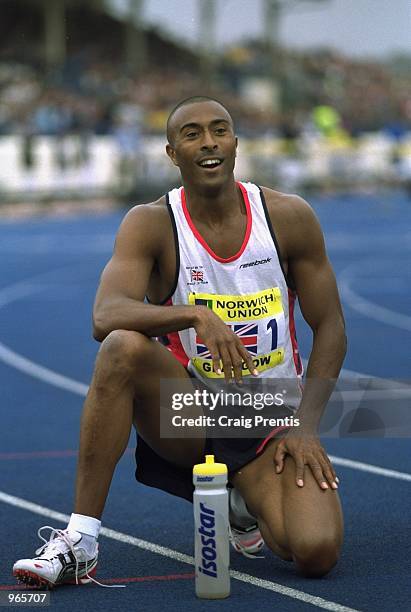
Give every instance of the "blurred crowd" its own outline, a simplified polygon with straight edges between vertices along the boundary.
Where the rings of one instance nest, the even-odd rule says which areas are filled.
[[[102,3],[66,2],[59,23],[65,33],[64,39],[55,37],[52,23],[45,26],[53,0],[40,3],[23,0],[0,0],[3,10],[0,22],[0,202],[3,193],[108,192],[127,194],[138,186],[170,184],[175,180],[175,169],[164,161],[165,126],[169,112],[181,99],[195,95],[206,95],[219,99],[231,112],[242,143],[237,168],[240,175],[251,176],[258,182],[281,185],[290,191],[301,185],[311,186],[377,182],[411,183],[411,56],[398,56],[383,60],[353,59],[328,49],[320,49],[303,52],[267,44],[260,39],[245,40],[240,44],[203,54],[198,46],[185,44],[153,26],[140,29],[129,21],[117,18],[102,8]]]
[[[292,139],[303,131],[322,126],[316,124],[315,107],[326,105],[334,110],[338,126],[352,137],[364,132],[384,130],[399,138],[411,128],[411,75],[409,63],[402,67],[401,62],[386,64],[368,61],[355,61],[329,51],[302,54],[278,50],[270,56],[259,42],[229,49],[215,63],[213,81],[205,85],[198,71],[152,65],[142,74],[134,77],[117,62],[99,58],[97,53],[84,51],[68,58],[64,66],[50,72],[27,62],[0,59],[0,135],[23,134],[27,136],[81,134],[114,135],[125,150],[138,145],[139,136],[143,134],[163,134],[167,114],[176,102],[186,96],[204,93],[218,97],[230,108],[236,120],[239,133],[249,136],[276,135]],[[277,97],[272,102],[261,102],[257,90],[254,98],[247,89],[255,87],[256,75],[263,83],[272,78],[276,85]]]

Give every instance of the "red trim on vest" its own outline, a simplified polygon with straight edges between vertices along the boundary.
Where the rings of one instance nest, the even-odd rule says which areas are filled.
[[[184,188],[182,187],[181,196],[183,211],[188,224],[192,231],[195,237],[211,256],[220,263],[229,263],[239,258],[245,250],[250,237],[252,226],[252,213],[247,191],[240,182],[235,183],[239,186],[242,193],[247,215],[247,224],[244,239],[240,249],[236,254],[228,258],[223,258],[217,255],[206,242],[195,226],[188,210]]]
[[[256,451],[256,455],[263,451],[265,447],[269,440],[271,440],[276,435],[282,431],[290,429],[290,427],[288,426],[280,426],[276,428],[263,440],[259,446]]]
[[[189,358],[185,352],[180,339],[178,332],[171,332],[166,335],[169,341],[169,345],[166,347],[181,364],[186,368],[188,368]],[[172,298],[168,299],[164,306],[172,306]]]
[[[295,293],[288,289],[289,313],[289,330],[292,348],[294,364],[295,364],[296,372],[299,377],[302,373],[303,369],[298,347],[295,324],[294,315],[294,306],[296,297]]]

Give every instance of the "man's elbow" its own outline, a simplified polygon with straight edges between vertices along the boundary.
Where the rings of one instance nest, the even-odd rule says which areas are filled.
[[[92,332],[93,337],[96,341],[101,343],[105,338],[107,334],[106,334],[99,328],[93,325]]]
[[[342,335],[342,343],[341,341],[342,346],[341,351],[342,349],[342,355],[344,359],[346,355],[348,348],[348,338],[344,328]]]
[[[98,329],[93,326],[93,330],[92,333],[94,340],[101,343],[105,338],[106,336]]]
[[[343,316],[341,315],[335,323],[335,336],[338,340],[342,357],[345,358],[347,352],[348,344],[348,340],[346,332],[345,323]]]
[[[338,313],[337,317],[334,312],[331,316],[324,317],[317,325],[312,327],[314,334],[324,335],[325,334],[332,340],[334,344],[338,346],[338,351],[344,358],[347,351],[348,341],[345,326],[344,317]]]
[[[109,332],[106,325],[104,324],[104,320],[100,317],[93,313],[92,324],[92,331],[93,337],[96,341],[101,342],[105,339]]]

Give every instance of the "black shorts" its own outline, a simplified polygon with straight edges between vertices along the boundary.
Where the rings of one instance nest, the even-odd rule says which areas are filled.
[[[160,489],[166,492],[192,502],[194,487],[192,481],[192,468],[182,468],[161,457],[137,434],[137,446],[135,455],[137,464],[135,475],[137,480],[143,484]],[[235,472],[256,458],[264,449],[267,442],[278,435],[287,431],[289,427],[284,426],[273,429],[266,438],[216,438],[206,437],[205,448],[205,454],[213,454],[217,462],[225,463],[228,468],[228,479]],[[278,409],[277,417],[282,418],[293,415],[294,411],[285,405]]]

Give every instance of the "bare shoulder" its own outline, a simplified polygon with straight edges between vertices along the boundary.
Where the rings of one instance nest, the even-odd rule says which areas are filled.
[[[166,222],[169,220],[169,215],[167,209],[165,196],[162,197],[155,201],[150,203],[136,205],[129,210],[123,219],[122,225],[128,225],[142,228],[143,229],[151,229],[157,227],[159,223]]]
[[[323,238],[322,231],[318,219],[313,209],[307,201],[298,195],[294,194],[287,194],[265,187],[261,187],[263,193],[265,198],[269,216],[272,224],[288,257],[295,255],[306,243],[309,236],[312,248],[317,241],[320,249]]]
[[[312,208],[307,201],[298,195],[294,194],[287,194],[265,187],[261,187],[264,194],[269,214],[275,217],[279,215],[283,216],[285,221],[298,222],[305,222],[316,219],[316,216]]]
[[[137,205],[131,208],[124,217],[121,223],[116,240],[116,248],[124,246],[128,249],[132,250],[133,246],[137,249],[149,250],[153,253],[158,252],[164,239],[166,233],[172,230],[170,219],[166,204],[166,198],[163,196],[156,201],[146,204]]]

